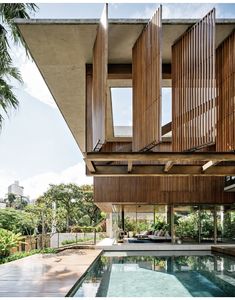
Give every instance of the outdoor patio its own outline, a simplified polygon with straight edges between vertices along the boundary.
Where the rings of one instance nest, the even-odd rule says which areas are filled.
[[[57,254],[38,254],[31,256],[5,264],[0,265],[0,297],[64,297],[74,285],[78,279],[82,276],[101,252],[101,250],[87,249],[72,249],[63,251]]]

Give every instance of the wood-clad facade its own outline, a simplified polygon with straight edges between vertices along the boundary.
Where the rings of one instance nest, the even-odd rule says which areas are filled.
[[[199,177],[201,176],[193,177],[190,176],[186,177],[137,177],[110,177],[94,178],[95,200],[97,204],[102,203],[119,203],[128,204],[132,203],[167,204],[182,204],[186,205],[191,204],[217,204],[234,203],[234,193],[226,193],[223,191],[224,183],[223,177]]]
[[[93,66],[87,64],[86,73],[86,147],[85,160],[87,164],[87,174],[94,176],[95,203],[108,212],[114,204],[134,204],[141,203],[155,205],[228,205],[235,203],[234,193],[224,191],[224,176],[235,176],[235,154],[231,153],[235,148],[235,107],[234,103],[235,43],[235,35],[234,31],[217,46],[215,9],[180,35],[171,46],[171,61],[163,61],[162,39],[164,32],[162,28],[162,10],[161,6],[133,42],[131,63],[115,63],[109,60],[107,48],[108,42],[108,24],[105,28],[99,25],[93,51]],[[114,136],[112,99],[106,98],[112,86],[122,88],[132,85],[132,136],[122,138]],[[172,88],[172,122],[162,125],[162,90],[164,84]],[[107,18],[107,6],[104,14]]]
[[[142,151],[157,144],[161,141],[161,92],[162,70],[161,50],[162,46],[162,24],[161,26],[162,8],[160,6],[137,40],[133,48],[132,55],[133,85],[133,130],[132,147],[133,151]]]
[[[235,151],[235,32],[233,31],[231,35],[217,48],[216,53],[216,66],[217,98],[217,128],[216,151]]]
[[[93,50],[93,67],[92,90],[92,131],[93,149],[98,148],[105,142],[106,136],[106,116],[107,94],[107,77],[108,69],[107,71],[108,59],[108,5],[106,4],[103,11],[101,18],[100,23],[97,30],[97,34]]]
[[[199,149],[206,145],[215,144],[215,138],[216,117],[215,102],[215,14],[215,10],[212,10],[201,20],[188,31],[182,35],[172,48],[172,139],[172,143],[173,151],[184,151],[188,150]]]

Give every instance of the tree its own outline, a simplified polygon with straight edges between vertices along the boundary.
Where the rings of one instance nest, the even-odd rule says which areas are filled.
[[[79,222],[83,222],[90,226],[95,224],[102,218],[100,209],[95,205],[94,206],[93,191],[93,186],[91,185],[83,185],[79,187],[80,189],[80,197],[77,208],[78,207],[79,208],[81,215],[82,213],[82,217]]]
[[[7,198],[5,200],[7,207],[14,207],[15,201],[16,201],[16,197],[15,194],[11,193],[10,192],[7,196]]]
[[[33,235],[36,224],[35,222],[36,220],[35,218],[31,218],[30,214],[24,211],[19,211],[12,208],[8,208],[4,209],[0,209],[0,228],[2,228],[11,231],[15,233],[20,233],[23,235]]]
[[[87,226],[96,225],[97,222],[102,219],[101,212],[98,207],[95,206],[93,199],[93,187],[88,185],[78,186],[75,184],[61,184],[57,185],[51,185],[47,192],[46,192],[36,201],[36,205],[44,205],[47,209],[47,210],[52,212],[52,206],[54,202],[56,205],[56,215],[57,229],[60,223],[60,227],[61,229],[64,225],[61,220],[65,220],[66,224],[66,232],[73,225]],[[58,217],[60,214],[60,218]]]
[[[2,127],[2,123],[4,118],[2,112],[8,113],[9,108],[16,108],[18,105],[18,101],[13,91],[12,92],[13,87],[10,83],[10,79],[14,79],[22,83],[22,79],[19,70],[13,66],[11,57],[9,52],[10,46],[9,39],[12,38],[15,44],[20,44],[24,46],[27,53],[27,49],[19,31],[18,28],[14,22],[14,18],[23,18],[28,19],[29,15],[27,11],[31,12],[36,10],[37,6],[34,4],[12,3],[4,3],[0,5],[0,65],[0,128]]]

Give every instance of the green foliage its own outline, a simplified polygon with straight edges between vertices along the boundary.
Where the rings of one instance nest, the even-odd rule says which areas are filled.
[[[5,200],[7,207],[13,207],[14,202],[15,204],[16,198],[15,194],[11,193],[10,192],[7,196],[7,198]]]
[[[197,212],[193,212],[188,215],[179,217],[177,217],[177,221],[176,223],[175,230],[176,236],[182,239],[186,237],[189,238],[196,239],[198,236],[198,216]]]
[[[126,218],[125,216],[124,222],[125,230],[128,231],[136,231],[136,221],[127,216]]]
[[[8,207],[17,209],[22,210],[28,205],[28,201],[27,197],[23,196],[16,196],[15,194],[11,193],[10,192],[7,196],[7,198],[3,200],[6,202],[6,206]]]
[[[90,241],[93,241],[94,240],[93,237],[83,237],[85,238],[72,239],[68,240],[64,240],[61,244],[63,245],[67,245],[79,243]]]
[[[163,217],[156,215],[155,218],[155,224],[152,225],[152,229],[156,231],[159,230],[169,230],[169,224],[167,224],[164,218],[165,217]]]
[[[214,233],[214,227],[213,216],[211,212],[209,211],[202,211],[200,216],[201,226],[201,235],[206,238],[208,238],[213,237]]]
[[[136,229],[138,233],[149,230],[150,226],[149,222],[146,220],[139,220],[137,223]]]
[[[98,207],[94,205],[93,196],[93,186],[88,185],[78,186],[75,184],[62,184],[58,185],[51,185],[47,192],[44,193],[42,197],[37,200],[36,205],[38,207],[44,208],[44,210],[47,214],[45,218],[50,224],[48,224],[48,229],[51,228],[53,217],[53,212],[52,207],[54,202],[56,204],[55,217],[56,224],[57,230],[61,232],[65,231],[69,231],[69,228],[74,225],[83,226],[94,226],[102,219],[101,212]]]
[[[20,244],[21,240],[21,234],[19,233],[16,234],[10,231],[0,228],[0,257],[6,257],[10,255],[10,252],[12,248],[16,247]]]
[[[96,232],[94,231],[99,232],[105,232],[104,227],[102,223],[101,223],[96,226],[84,226],[74,225],[70,227],[70,231],[74,233],[87,233]]]
[[[36,225],[35,220],[35,219],[31,217],[30,213],[23,211],[16,210],[12,208],[8,208],[4,209],[0,209],[0,228],[2,228],[11,231],[15,233],[20,233],[23,235],[31,235],[34,233],[34,229]]]
[[[224,229],[223,234],[224,238],[228,238],[230,239],[235,237],[235,211],[229,211],[231,212],[227,212],[224,217]]]
[[[0,264],[6,263],[9,262],[23,258],[31,255],[38,254],[43,254],[56,253],[56,250],[52,248],[46,248],[42,250],[32,250],[28,252],[17,252],[7,257],[1,258],[0,260]]]
[[[2,111],[7,115],[10,108],[16,108],[18,105],[18,100],[15,95],[13,91],[13,87],[9,83],[9,79],[15,79],[20,82],[22,82],[22,79],[19,70],[13,66],[12,60],[11,56],[9,52],[9,37],[12,38],[15,43],[20,43],[26,48],[25,44],[21,36],[20,32],[18,28],[14,22],[14,18],[23,18],[28,19],[29,17],[27,11],[31,12],[36,10],[36,6],[34,4],[12,3],[2,3],[0,6],[0,129],[4,118]]]

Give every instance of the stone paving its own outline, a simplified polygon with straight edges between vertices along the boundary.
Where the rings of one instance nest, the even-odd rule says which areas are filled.
[[[55,254],[38,254],[14,261],[6,264],[0,265],[0,297],[63,297],[66,295],[76,282],[86,271],[101,252],[101,250],[87,249],[71,249]]]

